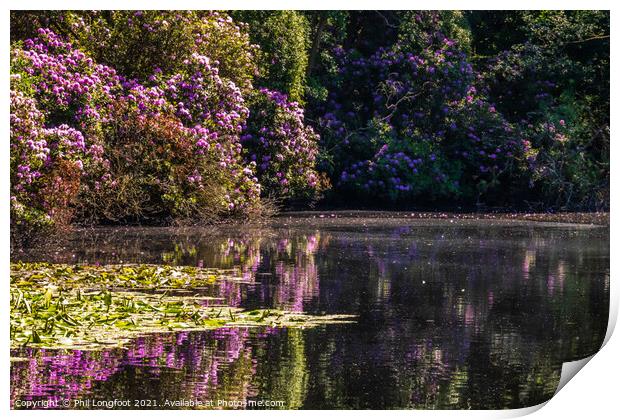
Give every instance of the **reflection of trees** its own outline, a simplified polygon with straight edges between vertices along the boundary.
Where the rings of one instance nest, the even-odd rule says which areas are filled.
[[[308,384],[309,372],[307,371],[305,342],[303,332],[299,330],[289,330],[286,336],[286,340],[280,340],[280,336],[269,341],[267,346],[261,349],[260,359],[264,362],[257,365],[257,373],[259,396],[264,399],[285,401],[287,409],[297,409],[302,407],[305,400]]]
[[[321,389],[310,392],[308,399],[328,407],[470,407],[486,408],[517,407],[538,403],[550,398],[558,384],[561,362],[590,355],[597,350],[604,337],[607,321],[609,259],[605,232],[598,241],[595,233],[517,227],[510,232],[499,234],[481,229],[466,229],[457,236],[448,229],[424,230],[420,236],[414,231],[393,230],[389,240],[371,240],[366,233],[339,239],[338,249],[347,249],[346,265],[340,260],[320,260],[321,288],[333,291],[323,306],[342,308],[362,314],[364,327],[342,338],[337,334],[316,338],[316,345],[326,350],[320,358],[331,360],[353,359],[335,369],[318,358],[308,359],[312,382],[327,384]],[[376,379],[381,395],[363,397],[364,389],[373,388]],[[331,285],[344,278],[355,279],[352,287]],[[347,400],[330,398],[342,394],[349,396]],[[340,270],[340,277],[323,274]],[[309,332],[308,342],[312,345],[314,332]]]
[[[106,351],[59,351],[27,349],[22,355],[29,360],[13,362],[11,374],[11,405],[15,399],[107,398],[156,399],[161,403],[166,399],[174,400],[189,399],[205,401],[222,399],[244,401],[253,395],[252,382],[257,361],[252,356],[253,348],[262,341],[251,342],[248,329],[222,329],[209,332],[154,335],[135,339],[127,350],[117,349]],[[273,334],[275,330],[269,330],[267,334]]]
[[[152,399],[163,405],[164,400],[241,401],[258,398],[285,401],[285,408],[300,408],[304,402],[308,380],[303,332],[299,330],[280,331],[270,328],[251,330],[241,328],[231,328],[212,331],[158,335],[137,338],[125,349],[114,349],[107,351],[60,351],[27,349],[18,354],[26,359],[13,362],[11,373],[11,407],[16,399],[48,400],[93,398],[103,400],[112,398],[125,399]]]
[[[277,307],[315,312],[359,314],[359,322],[354,325],[333,325],[307,331],[289,331],[261,336],[214,339],[231,347],[224,351],[195,350],[202,355],[200,362],[185,363],[186,344],[168,343],[172,350],[156,358],[160,367],[164,356],[171,365],[161,369],[161,379],[144,395],[236,395],[240,398],[284,399],[290,407],[321,408],[465,407],[478,408],[519,407],[538,403],[550,397],[558,384],[561,362],[591,355],[600,345],[606,332],[609,291],[608,231],[520,224],[490,227],[465,223],[459,226],[414,224],[389,228],[381,224],[363,226],[297,226],[224,229],[212,232],[124,233],[115,244],[108,234],[102,247],[75,243],[54,257],[60,260],[113,262],[132,261],[164,262],[236,269],[243,282],[225,282],[214,287],[231,304],[247,307]],[[123,368],[96,390],[104,394],[104,388],[139,380],[141,374]],[[137,353],[134,369],[152,369],[145,360],[152,360]],[[14,369],[15,384],[29,383],[20,369]],[[214,343],[200,342],[205,349]]]
[[[121,350],[115,349],[100,352],[95,355],[89,352],[78,351],[66,352],[27,349],[21,354],[25,359],[11,363],[11,408],[16,399],[27,400],[35,400],[40,399],[57,401],[64,398],[74,399],[82,395],[83,391],[91,388],[95,381],[104,381],[110,378],[120,367]]]
[[[261,301],[261,305],[303,312],[305,302],[310,302],[318,296],[320,285],[314,256],[320,245],[326,246],[329,241],[323,240],[316,229],[302,233],[293,230],[256,227],[252,228],[241,227],[216,230],[156,228],[100,229],[80,231],[53,251],[45,249],[18,256],[18,258],[61,262],[100,263],[151,263],[235,269],[241,281],[225,282],[215,286],[216,293],[226,298],[230,305],[239,305],[244,296],[251,295]]]

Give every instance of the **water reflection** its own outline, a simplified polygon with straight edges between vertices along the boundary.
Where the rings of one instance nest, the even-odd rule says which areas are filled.
[[[137,339],[128,348],[99,352],[55,352],[39,350],[13,353],[29,359],[12,363],[12,400],[73,397],[120,398],[186,399],[283,400],[287,408],[513,408],[537,404],[551,397],[557,386],[562,362],[587,356],[598,350],[605,334],[609,299],[609,228],[506,222],[391,220],[376,219],[294,220],[283,219],[262,227],[224,227],[216,230],[130,229],[102,229],[80,232],[48,251],[17,255],[23,259],[99,263],[146,262],[236,269],[240,280],[214,286],[228,304],[249,308],[273,307],[317,313],[358,313],[359,323],[351,325],[333,325],[311,330],[227,329],[201,333],[156,335]]]

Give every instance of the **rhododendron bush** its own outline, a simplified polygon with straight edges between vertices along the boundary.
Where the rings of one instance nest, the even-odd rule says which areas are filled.
[[[597,11],[512,12],[406,11],[370,12],[342,11],[326,13],[311,12],[315,40],[325,43],[325,49],[309,57],[314,69],[307,112],[321,137],[319,170],[327,171],[334,186],[329,198],[337,203],[388,204],[397,207],[449,205],[493,205],[503,207],[550,209],[580,209],[607,208],[609,192],[609,13]]]
[[[251,79],[245,78],[241,87],[220,72],[221,61],[193,52],[167,71],[157,66],[145,80],[127,78],[109,66],[101,64],[50,30],[41,27],[36,36],[13,45],[11,58],[12,86],[11,107],[12,129],[12,205],[15,225],[65,225],[70,222],[176,222],[197,223],[229,216],[247,217],[260,211],[261,180],[265,182],[264,194],[280,198],[312,197],[318,183],[318,175],[313,171],[317,137],[304,123],[302,110],[290,103],[278,103],[277,115],[265,123],[285,144],[271,146],[288,155],[274,171],[257,170],[255,160],[245,159],[241,139],[248,136],[247,120],[250,114],[243,91],[251,87]],[[232,20],[210,13],[199,21],[218,29],[212,33],[202,32],[203,37],[222,36],[222,27],[230,27]],[[266,145],[252,151],[266,157],[269,149]],[[304,150],[303,159],[291,159],[291,154]],[[54,190],[54,198],[42,196]],[[277,183],[269,178],[280,173]],[[239,36],[239,28],[235,27],[234,38]]]
[[[68,212],[68,206],[77,196],[80,178],[83,173],[84,162],[92,156],[88,156],[83,136],[80,132],[65,125],[49,128],[44,127],[44,116],[38,108],[35,100],[26,96],[18,90],[11,89],[10,95],[11,103],[10,125],[11,153],[10,165],[11,175],[11,208],[12,228],[21,230],[24,235],[29,235],[39,230],[46,231],[57,223],[65,223],[71,216]],[[12,79],[12,87],[21,78],[15,74]]]
[[[320,121],[325,147],[336,149],[332,170],[337,180],[337,187],[347,193],[372,199],[377,196],[396,201],[414,201],[419,197],[478,197],[502,190],[506,192],[510,179],[520,176],[519,170],[528,167],[523,163],[524,141],[513,125],[506,121],[485,97],[472,66],[453,40],[436,32],[423,50],[417,53],[405,52],[398,42],[392,49],[381,48],[366,58],[354,49],[347,51],[337,48],[334,54],[340,61],[340,77],[333,79],[335,83]]]
[[[292,102],[282,93],[263,88],[253,97],[253,105],[247,133],[241,138],[247,159],[256,168],[261,184],[271,193],[281,197],[310,198],[321,190],[321,179],[313,166],[318,152],[318,136],[312,128],[304,125],[304,113],[297,102]]]

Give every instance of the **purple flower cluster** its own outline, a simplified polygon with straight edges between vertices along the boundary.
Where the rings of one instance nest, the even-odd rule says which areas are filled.
[[[10,139],[11,157],[10,161],[11,185],[11,210],[13,219],[18,223],[43,226],[48,226],[57,221],[62,213],[57,207],[74,199],[76,194],[74,175],[80,176],[83,172],[85,161],[100,158],[99,151],[87,149],[82,133],[66,125],[50,128],[44,128],[44,115],[37,107],[36,101],[13,88],[22,78],[15,74],[12,78],[12,88],[10,94]]]
[[[12,71],[21,73],[32,83],[34,94],[42,108],[50,113],[51,123],[70,122],[84,129],[104,117],[105,107],[118,95],[122,93],[121,79],[112,68],[96,63],[82,52],[74,48],[50,30],[41,28],[37,38],[25,40],[23,47],[12,49]]]
[[[248,124],[248,129],[242,138],[245,155],[250,164],[256,165],[258,177],[265,190],[269,194],[284,198],[312,198],[320,188],[319,176],[314,168],[318,152],[318,136],[311,127],[304,124],[304,111],[297,102],[290,102],[285,94],[262,87],[252,100],[252,111]]]
[[[259,198],[261,186],[254,174],[252,166],[245,166],[241,155],[242,147],[239,136],[245,128],[249,112],[241,91],[233,82],[219,76],[218,61],[212,63],[208,57],[195,53],[184,61],[184,71],[165,78],[157,72],[151,80],[159,85],[167,102],[173,106],[175,114],[195,136],[196,156],[206,156],[216,160],[222,171],[228,172],[235,185],[228,195],[226,206],[231,210],[242,210],[255,204]],[[194,184],[201,177],[192,174],[187,179]]]

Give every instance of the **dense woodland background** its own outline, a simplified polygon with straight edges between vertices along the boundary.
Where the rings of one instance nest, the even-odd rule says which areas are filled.
[[[202,223],[233,218],[249,219],[266,213],[274,205],[304,209],[313,205],[386,208],[495,207],[535,210],[606,210],[609,205],[609,12],[598,11],[110,11],[37,11],[11,13],[11,227],[14,240],[29,238],[77,223]]]

